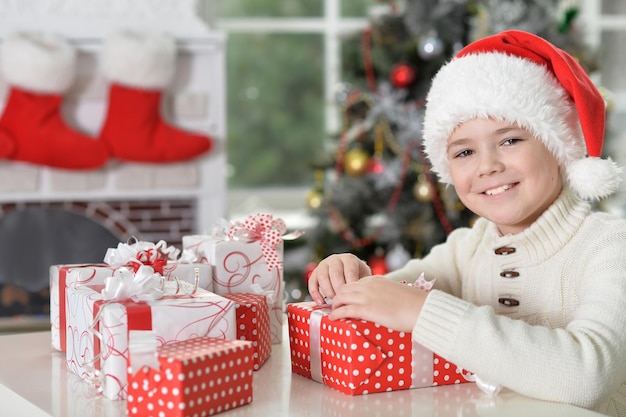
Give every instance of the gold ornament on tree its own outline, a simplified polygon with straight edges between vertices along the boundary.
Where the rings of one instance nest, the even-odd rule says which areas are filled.
[[[423,203],[427,203],[432,201],[433,195],[433,185],[428,180],[426,175],[422,173],[418,175],[418,179],[414,186],[413,191],[414,197],[419,201]]]
[[[306,200],[307,205],[310,209],[314,210],[318,209],[322,206],[323,200],[323,193],[316,189],[312,189],[307,193]]]
[[[347,151],[344,157],[344,169],[345,173],[351,176],[358,177],[363,175],[367,171],[368,165],[370,159],[370,155],[366,151],[361,148],[354,148]]]

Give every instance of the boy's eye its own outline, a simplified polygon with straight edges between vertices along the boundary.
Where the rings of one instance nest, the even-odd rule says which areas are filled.
[[[506,138],[502,143],[503,145],[508,146],[514,145],[516,143],[522,140],[523,139],[515,138]]]
[[[468,149],[464,149],[466,150],[463,150],[454,154],[454,158],[464,158],[473,154],[473,151]]]

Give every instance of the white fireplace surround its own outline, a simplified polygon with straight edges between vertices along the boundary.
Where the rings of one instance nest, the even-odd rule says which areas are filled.
[[[94,137],[98,135],[106,114],[108,85],[98,71],[98,53],[105,38],[116,30],[161,31],[175,37],[179,51],[175,79],[163,93],[162,116],[174,126],[207,134],[216,141],[209,155],[188,162],[168,164],[143,164],[112,161],[103,168],[89,171],[70,171],[5,160],[0,161],[0,203],[56,202],[60,201],[189,200],[196,201],[197,213],[195,232],[206,232],[217,219],[225,215],[226,198],[224,141],[225,137],[225,80],[224,61],[225,35],[210,29],[198,13],[204,2],[189,0],[0,0],[0,40],[14,31],[50,32],[66,37],[78,50],[77,75],[74,85],[64,98],[62,109],[64,119],[70,127]],[[0,75],[0,115],[6,98],[7,88]]]

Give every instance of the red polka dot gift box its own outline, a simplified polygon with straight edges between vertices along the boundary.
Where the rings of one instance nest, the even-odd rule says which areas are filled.
[[[328,306],[318,306],[313,302],[287,304],[287,314],[292,370],[295,373],[324,384],[350,395],[359,395],[372,393],[468,382],[473,377],[470,373],[449,362],[418,344],[413,342],[410,333],[398,332],[369,321],[345,319],[332,321],[327,317],[331,310]]]
[[[128,369],[128,383],[127,412],[128,416],[155,417],[180,417],[209,416],[249,404],[253,399],[253,347],[252,342],[237,340],[227,340],[204,337],[199,337],[159,347],[156,351],[158,358],[153,366],[143,365],[135,366],[135,356],[131,351],[131,363]]]
[[[269,317],[269,308],[266,296],[252,293],[233,293],[231,294],[224,294],[223,297],[232,301],[235,303],[235,311],[237,331],[237,339],[249,341],[253,343],[254,351],[253,357],[254,361],[254,370],[258,370],[265,362],[269,357],[271,353],[271,343]]]

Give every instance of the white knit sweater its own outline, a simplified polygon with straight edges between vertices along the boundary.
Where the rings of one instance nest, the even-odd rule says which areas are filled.
[[[528,229],[516,235],[500,236],[494,224],[479,218],[472,228],[455,229],[444,243],[433,248],[425,258],[412,260],[403,268],[387,275],[394,280],[414,281],[422,271],[428,279],[436,278],[435,288],[429,295],[413,330],[414,339],[438,354],[487,381],[498,384],[530,397],[568,403],[616,416],[626,416],[626,220],[604,213],[592,212],[588,203],[579,200],[569,191],[564,191],[554,204]]]

